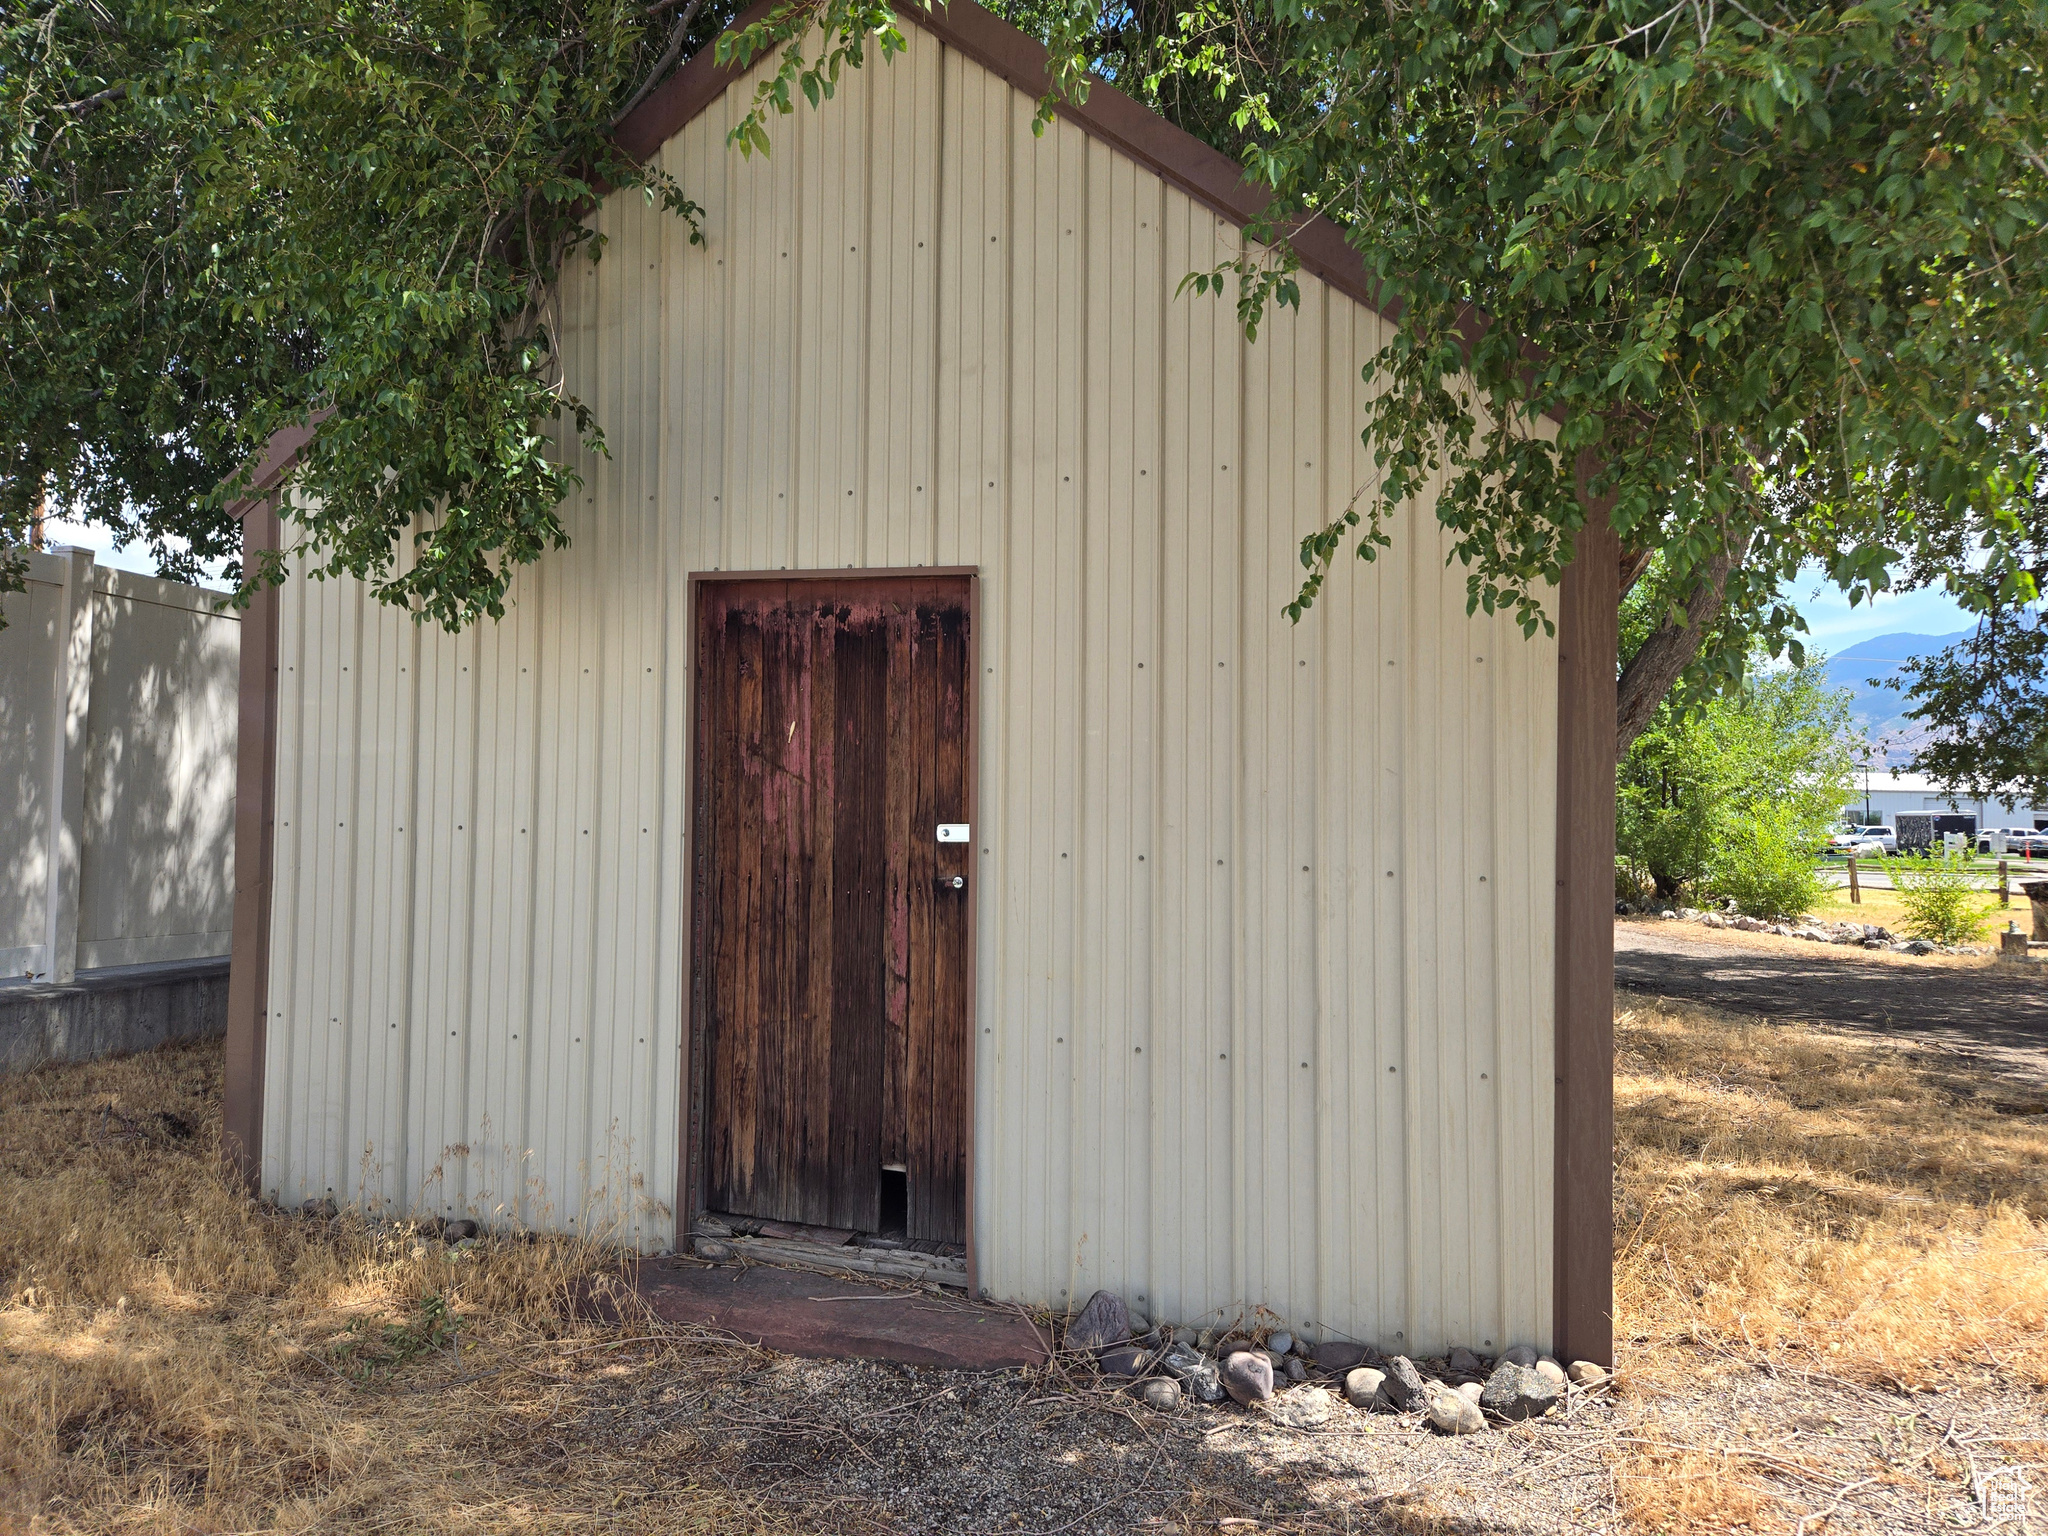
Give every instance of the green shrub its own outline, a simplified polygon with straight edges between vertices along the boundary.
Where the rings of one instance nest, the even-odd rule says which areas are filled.
[[[1943,944],[1969,943],[1980,937],[1990,918],[1989,897],[1971,884],[1965,855],[1949,854],[1940,858],[1890,857],[1882,861],[1907,915],[1901,926],[1908,935]]]
[[[1765,805],[1747,819],[1726,828],[1719,846],[1710,855],[1702,886],[1717,896],[1733,899],[1739,913],[1761,919],[1797,919],[1819,903],[1823,889],[1814,865],[1819,850],[1812,832],[1800,814]]]

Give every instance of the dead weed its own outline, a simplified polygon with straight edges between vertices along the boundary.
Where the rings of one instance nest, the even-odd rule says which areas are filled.
[[[627,1415],[621,1406],[650,1382],[687,1397],[740,1346],[585,1318],[573,1299],[619,1278],[621,1256],[594,1242],[502,1240],[451,1250],[393,1225],[303,1219],[251,1203],[217,1174],[219,1047],[184,1046],[117,1061],[0,1079],[0,1531],[228,1532],[254,1529],[740,1532],[791,1528],[791,1507],[759,1504],[684,1429],[665,1397]],[[1630,1413],[1556,1434],[1559,1454],[1611,1473],[1611,1509],[1643,1530],[1812,1530],[1831,1502],[1959,1496],[1979,1462],[2039,1459],[2040,1447],[1970,1437],[1898,1389],[2048,1384],[2048,1114],[2022,1090],[1950,1058],[1683,1006],[1627,1007],[1617,1018],[1617,1295]],[[1821,1382],[1875,1425],[1899,1421],[1896,1447],[1849,1451],[1847,1441],[1782,1438],[1803,1382]],[[1385,1495],[1371,1516],[1379,1526],[1416,1532],[1467,1528],[1429,1498]],[[1704,1390],[1747,1403],[1760,1385],[1782,1394],[1756,1430],[1702,1408]],[[818,1529],[846,1529],[855,1512],[817,1506]]]
[[[1682,1340],[1749,1355],[1792,1352],[1846,1378],[1915,1387],[1978,1371],[2037,1386],[2048,1379],[2048,1104],[1952,1058],[1888,1047],[1861,1037],[1662,1004],[1627,1007],[1617,1014],[1617,1330],[1648,1344]]]

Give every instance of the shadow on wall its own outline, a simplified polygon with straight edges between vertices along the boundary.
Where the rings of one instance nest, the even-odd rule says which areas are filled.
[[[239,618],[216,609],[217,595],[184,585],[96,567],[82,552],[32,552],[28,591],[9,599],[0,640],[0,978],[35,976],[62,982],[72,971],[226,955],[232,923]]]
[[[51,699],[62,588],[45,579],[31,579],[27,591],[5,599],[6,630],[0,630],[0,806],[6,814],[0,816],[0,977],[47,969],[44,945],[48,887]]]
[[[169,593],[136,591],[137,579],[118,577],[94,594],[92,698],[84,770],[82,866],[78,934],[81,966],[102,966],[225,953],[232,924],[239,625],[236,615],[213,612],[211,595],[180,587]]]

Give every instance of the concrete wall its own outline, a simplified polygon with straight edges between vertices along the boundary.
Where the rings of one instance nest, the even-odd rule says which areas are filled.
[[[0,631],[0,789],[10,814],[0,818],[0,976],[64,983],[81,971],[226,955],[231,929],[238,618],[216,610],[217,595],[184,585],[97,567],[88,551],[32,552],[29,590],[7,599],[8,628]]]

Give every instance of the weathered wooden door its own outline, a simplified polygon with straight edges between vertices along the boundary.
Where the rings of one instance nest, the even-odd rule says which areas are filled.
[[[884,1179],[900,1174],[909,1237],[964,1243],[968,1083],[968,788],[969,580],[958,576],[711,581],[698,584],[695,1004],[704,1057],[705,1194],[709,1210],[868,1231],[879,1229]]]

